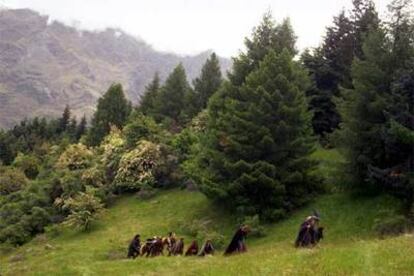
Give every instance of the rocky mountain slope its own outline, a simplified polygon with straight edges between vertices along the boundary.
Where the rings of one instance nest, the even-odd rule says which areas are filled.
[[[132,102],[137,104],[146,84],[150,81],[157,70],[163,80],[180,61],[185,65],[189,80],[196,77],[210,52],[205,52],[195,56],[183,56],[157,51],[143,41],[129,35],[118,29],[108,29],[94,32],[78,30],[55,21],[50,23],[49,18],[27,9],[12,10],[2,9],[0,13],[0,127],[9,127],[25,117],[42,116],[56,116],[61,113],[65,105],[69,104],[77,116],[92,114],[97,100],[106,90],[113,81],[122,83],[127,95]],[[230,61],[226,59],[220,59],[224,71],[230,67]]]

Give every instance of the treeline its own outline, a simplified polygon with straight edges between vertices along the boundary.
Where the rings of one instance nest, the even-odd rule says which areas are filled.
[[[109,205],[118,194],[136,193],[139,198],[151,197],[159,188],[178,186],[196,187],[219,205],[229,209],[243,221],[259,217],[261,221],[273,221],[286,217],[291,212],[325,190],[324,181],[317,172],[318,165],[310,156],[320,142],[324,147],[336,147],[344,153],[347,165],[340,169],[347,178],[340,181],[351,184],[345,188],[366,193],[389,193],[400,197],[407,204],[406,214],[412,215],[414,195],[414,24],[410,11],[410,0],[394,0],[389,7],[390,16],[385,21],[380,19],[371,0],[354,0],[351,12],[341,11],[327,30],[320,48],[305,50],[300,56],[295,46],[296,38],[288,18],[277,24],[269,13],[265,14],[261,22],[245,40],[245,51],[234,57],[232,70],[223,78],[217,56],[212,54],[203,67],[199,77],[190,84],[180,63],[163,82],[157,74],[147,86],[140,105],[135,107],[126,99],[120,84],[113,84],[98,102],[96,111],[87,129],[85,117],[78,124],[67,107],[60,118],[55,120],[38,119],[26,120],[11,130],[0,132],[0,158],[3,164],[0,168],[0,242],[22,244],[50,224],[60,222],[88,229],[103,208]]]

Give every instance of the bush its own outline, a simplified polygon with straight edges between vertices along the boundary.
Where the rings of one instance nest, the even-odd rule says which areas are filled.
[[[63,201],[62,210],[68,210],[70,214],[68,216],[65,220],[64,224],[72,226],[83,229],[85,231],[89,230],[91,224],[103,210],[103,205],[98,197],[94,197],[95,189],[87,186],[86,192],[81,192],[73,198],[72,197]]]
[[[141,141],[137,148],[123,155],[120,162],[119,168],[116,175],[114,183],[117,191],[136,191],[145,185],[149,186],[153,186],[155,183],[154,173],[160,161],[160,146],[148,141]]]
[[[23,189],[28,184],[28,180],[23,172],[18,169],[10,167],[0,167],[0,195],[7,195],[18,191]]]
[[[88,149],[85,145],[81,144],[72,144],[61,154],[57,162],[56,167],[60,169],[68,169],[72,171],[86,168],[90,165],[93,155],[92,151]]]
[[[39,173],[40,166],[40,162],[35,156],[31,155],[27,155],[20,153],[16,156],[16,157],[13,163],[13,166],[18,168],[22,171],[23,171],[26,176],[30,179],[32,179],[36,178]]]
[[[161,132],[161,130],[152,117],[145,116],[141,113],[134,111],[129,117],[127,125],[124,127],[123,132],[126,139],[126,144],[128,148],[132,148],[136,146],[137,142],[144,139],[150,141],[158,141],[158,136]]]

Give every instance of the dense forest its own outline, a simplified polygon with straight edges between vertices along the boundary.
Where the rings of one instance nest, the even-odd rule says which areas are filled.
[[[98,101],[95,113],[90,121],[72,115],[68,105],[57,119],[33,118],[24,120],[11,129],[0,130],[0,243],[20,245],[54,224],[61,223],[87,231],[94,220],[122,194],[136,194],[139,199],[149,197],[158,190],[176,187],[200,190],[215,204],[233,212],[242,222],[257,218],[261,223],[282,220],[320,194],[330,192],[330,187],[317,170],[319,164],[310,157],[317,147],[336,148],[344,155],[347,164],[338,168],[337,181],[343,183],[341,189],[368,197],[379,194],[390,194],[403,202],[401,225],[414,225],[414,23],[409,0],[395,0],[390,3],[388,17],[380,18],[373,2],[369,0],[353,0],[352,11],[340,11],[326,31],[319,47],[299,52],[296,46],[296,36],[288,18],[277,22],[268,11],[245,41],[245,50],[233,59],[233,66],[226,76],[222,75],[218,57],[213,53],[206,61],[198,77],[189,82],[183,64],[178,64],[164,82],[156,74],[148,85],[139,105],[134,107],[126,98],[121,84],[115,82]],[[393,226],[397,221],[386,221]]]

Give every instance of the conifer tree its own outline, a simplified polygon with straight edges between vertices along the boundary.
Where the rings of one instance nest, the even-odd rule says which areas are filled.
[[[86,139],[87,144],[93,146],[99,145],[105,135],[109,133],[111,125],[113,125],[119,128],[122,128],[126,121],[130,113],[131,109],[131,104],[125,97],[121,84],[112,84],[108,90],[98,101],[97,109],[92,119],[91,126],[88,132]]]
[[[208,101],[212,94],[218,90],[222,82],[222,78],[220,66],[219,61],[215,53],[212,53],[209,59],[205,63],[202,68],[200,76],[194,80],[194,89],[196,94],[196,98],[197,110],[198,112],[205,108],[206,108]]]
[[[147,85],[144,92],[143,96],[140,102],[139,109],[143,114],[151,116],[155,116],[156,115],[157,107],[157,101],[159,96],[160,90],[160,81],[158,73],[156,73],[153,78],[153,79],[150,84]]]
[[[244,82],[247,75],[257,68],[259,66],[259,62],[265,57],[270,50],[274,50],[279,54],[283,49],[287,49],[292,55],[296,53],[295,43],[296,41],[296,35],[295,35],[289,19],[285,19],[281,25],[275,23],[270,12],[268,12],[263,16],[262,21],[259,26],[253,29],[252,38],[245,38],[245,45],[247,49],[247,53],[242,53],[237,57],[233,59],[233,68],[231,73],[229,73],[229,80],[235,85],[240,85]]]
[[[75,137],[77,141],[81,138],[81,136],[85,134],[86,133],[87,123],[86,116],[84,115],[81,120],[77,127],[76,132],[76,133]]]
[[[200,138],[200,144],[192,158],[195,166],[189,166],[192,171],[188,173],[199,183],[201,191],[211,198],[228,206],[242,215],[259,214],[262,219],[273,220],[285,216],[286,212],[306,202],[317,190],[316,180],[310,175],[315,165],[309,158],[314,143],[310,121],[311,117],[308,110],[304,92],[309,82],[305,72],[293,59],[292,47],[279,49],[276,38],[269,47],[269,38],[275,38],[278,32],[269,16],[265,15],[263,23],[255,31],[252,40],[246,39],[247,53],[242,53],[236,60],[235,69],[231,75],[231,81],[225,81],[219,91],[212,96],[208,106],[208,121],[205,135]],[[254,57],[259,59],[253,61],[257,64],[254,68],[250,63],[245,63],[245,57]],[[252,41],[256,42],[253,48],[249,46]],[[256,55],[258,48],[263,56]],[[241,65],[250,70],[241,70]]]
[[[58,133],[61,133],[66,131],[68,126],[69,126],[70,122],[71,113],[69,105],[66,105],[66,106],[63,112],[62,116],[59,120],[58,131]]]
[[[180,63],[167,78],[157,98],[157,105],[156,112],[161,118],[173,120],[172,121],[181,125],[189,120],[195,114],[194,105],[194,93],[187,81],[185,70],[182,64]]]

